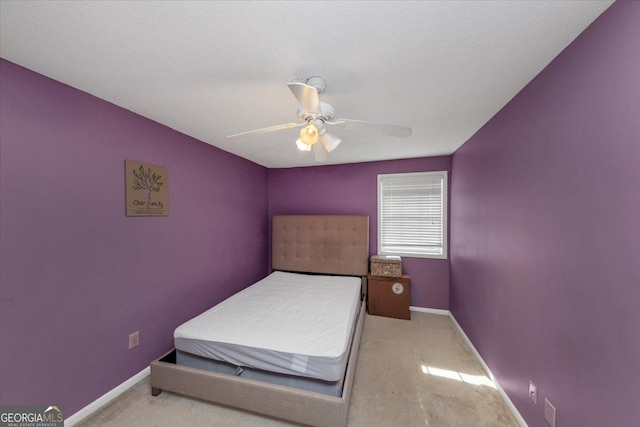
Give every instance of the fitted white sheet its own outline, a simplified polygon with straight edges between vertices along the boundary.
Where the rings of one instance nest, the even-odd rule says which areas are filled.
[[[302,376],[328,381],[337,381],[342,377],[348,358],[352,334],[360,302],[361,278],[334,276],[317,276],[273,271],[271,275],[238,293],[178,327],[173,334],[176,349],[207,358],[224,361],[231,364],[285,374]]]

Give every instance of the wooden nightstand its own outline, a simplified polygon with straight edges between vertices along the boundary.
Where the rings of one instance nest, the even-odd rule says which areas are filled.
[[[400,278],[368,275],[368,304],[369,314],[396,318],[410,320],[410,312],[409,308],[410,302],[410,276],[404,275]]]

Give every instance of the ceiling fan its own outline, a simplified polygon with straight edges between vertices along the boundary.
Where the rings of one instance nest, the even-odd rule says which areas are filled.
[[[313,151],[315,161],[325,161],[328,157],[328,153],[334,150],[342,141],[339,137],[327,131],[327,127],[360,130],[366,130],[397,137],[408,137],[412,132],[410,127],[377,123],[366,121],[347,119],[335,119],[335,109],[329,104],[320,100],[319,95],[325,92],[326,86],[325,78],[318,76],[314,76],[306,79],[297,79],[287,84],[289,88],[300,104],[297,111],[298,123],[293,122],[230,135],[227,138],[232,138],[251,135],[257,135],[292,128],[303,127],[296,142],[297,147],[303,151]]]

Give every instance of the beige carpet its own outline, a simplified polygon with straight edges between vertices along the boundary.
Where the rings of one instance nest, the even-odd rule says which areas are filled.
[[[517,426],[517,423],[448,317],[412,311],[412,321],[407,321],[367,315],[359,354],[348,422],[348,426]],[[148,378],[139,383],[79,425],[83,427],[102,426],[285,426],[289,423],[165,392],[154,398],[150,394]]]

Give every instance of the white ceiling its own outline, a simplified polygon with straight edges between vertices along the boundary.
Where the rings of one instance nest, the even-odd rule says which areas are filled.
[[[0,53],[3,58],[89,93],[210,144],[270,168],[316,165],[310,152],[299,152],[295,145],[298,129],[230,140],[225,135],[296,121],[297,102],[285,84],[292,79],[324,75],[328,87],[322,99],[333,105],[338,117],[412,126],[413,135],[403,139],[351,130],[334,130],[344,140],[324,164],[333,164],[451,154],[481,127],[613,2],[609,1],[392,1],[325,2],[41,1],[0,1]]]

